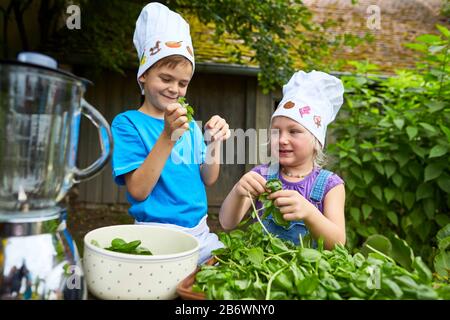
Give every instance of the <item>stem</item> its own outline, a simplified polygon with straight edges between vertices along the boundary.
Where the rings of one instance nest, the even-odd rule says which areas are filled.
[[[259,223],[260,223],[262,227],[271,239],[272,239],[272,237],[270,233],[266,228],[260,219],[258,213],[257,213],[258,211],[255,206],[253,199],[249,191],[247,190],[248,195],[250,199],[252,206]]]
[[[241,271],[244,272],[246,271],[242,269],[242,267],[232,260],[227,261],[229,262],[223,260],[219,258],[217,257],[219,256],[214,256],[218,261],[219,262],[224,265],[229,265],[229,266],[233,265]]]
[[[291,253],[292,254],[298,252],[295,250],[287,250],[289,251],[284,251],[280,253],[272,255],[264,259],[264,262],[266,262],[271,259],[275,257],[278,257],[282,255]],[[285,261],[284,259],[281,260]]]
[[[395,263],[395,260],[394,260],[390,257],[379,251],[367,244],[366,245],[370,250],[374,251],[374,252],[379,254],[387,259],[392,262]]]
[[[246,224],[252,217],[250,217],[242,221],[238,224],[238,227],[240,227]],[[256,213],[264,209],[264,207],[261,208],[253,212],[252,211],[252,215],[254,213],[258,214]]]
[[[267,288],[265,300],[270,300],[270,297],[271,285],[273,281],[276,277],[277,276],[287,268],[287,266],[286,266],[274,273],[270,279],[269,280]]]
[[[274,255],[272,256],[271,256],[265,259],[264,262],[266,262],[272,259],[275,259],[282,262],[284,264],[289,265],[289,262],[288,262],[282,258],[278,256]]]

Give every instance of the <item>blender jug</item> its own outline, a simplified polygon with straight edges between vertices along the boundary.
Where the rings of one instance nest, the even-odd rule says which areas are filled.
[[[109,124],[98,111],[83,99],[86,81],[71,74],[57,69],[57,62],[49,57],[36,53],[21,53],[16,61],[0,61],[0,299],[87,299],[87,289],[81,262],[76,245],[66,227],[66,210],[56,204],[62,199],[73,184],[93,176],[103,168],[111,156],[113,145]],[[101,149],[101,156],[87,168],[79,169],[76,165],[76,160],[81,114],[86,116],[98,129]]]
[[[16,61],[0,61],[0,214],[16,214],[22,212],[37,212],[46,208],[54,207],[66,194],[73,184],[92,177],[104,167],[112,154],[113,143],[109,124],[97,110],[83,99],[86,88],[86,81],[67,72],[57,69],[56,61],[49,57],[35,53],[21,53]],[[101,156],[87,168],[79,169],[76,165],[76,160],[81,114],[86,116],[98,129],[101,149]]]
[[[66,227],[66,212],[63,208],[56,208],[48,210],[45,215],[38,218],[26,217],[19,215],[17,219],[2,220],[0,215],[0,300],[87,300],[87,287],[80,257],[76,245]]]

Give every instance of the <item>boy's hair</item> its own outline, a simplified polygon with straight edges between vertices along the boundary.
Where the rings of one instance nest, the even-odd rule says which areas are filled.
[[[162,60],[157,61],[154,65],[149,68],[149,70],[152,68],[160,68],[164,66],[166,66],[171,69],[173,69],[179,65],[192,64],[186,57],[179,55],[173,55],[160,59]]]
[[[173,55],[165,57],[158,61],[148,69],[146,70],[144,74],[148,72],[150,69],[155,68],[160,68],[166,66],[171,69],[173,69],[179,65],[182,64],[182,65],[187,64],[192,64],[188,59],[183,56],[179,55]],[[144,103],[145,97],[142,93],[141,96],[141,105]]]

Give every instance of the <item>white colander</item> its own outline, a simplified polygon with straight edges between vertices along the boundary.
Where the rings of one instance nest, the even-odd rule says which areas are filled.
[[[84,251],[83,266],[89,291],[99,299],[138,300],[150,299],[155,300],[173,299],[177,297],[176,286],[185,278],[196,269],[199,257],[199,244],[196,238],[181,231],[161,227],[141,225],[117,225],[91,230],[84,238]],[[121,238],[128,242],[141,239],[141,246],[146,247],[154,254],[150,256],[120,253],[102,249],[109,246],[114,238]],[[93,245],[92,240],[96,241],[101,247]]]

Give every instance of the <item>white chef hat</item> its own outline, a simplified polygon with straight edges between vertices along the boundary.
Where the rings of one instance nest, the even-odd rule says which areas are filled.
[[[137,51],[140,60],[140,64],[137,75],[137,79],[143,94],[144,92],[139,77],[150,67],[163,58],[173,55],[180,55],[186,57],[192,64],[194,70],[195,64],[194,53],[190,33],[190,29],[189,25],[179,14],[172,11],[162,4],[154,2],[146,5],[142,10],[136,22],[136,26],[133,38],[133,42]]]
[[[335,118],[339,110],[343,103],[344,88],[342,82],[337,78],[324,72],[314,71],[307,73],[303,71],[297,71],[291,78],[287,84],[283,86],[283,98],[277,109],[272,116],[272,119],[279,116],[285,116],[299,123],[307,129],[318,139],[323,149],[324,146],[327,127]]]

